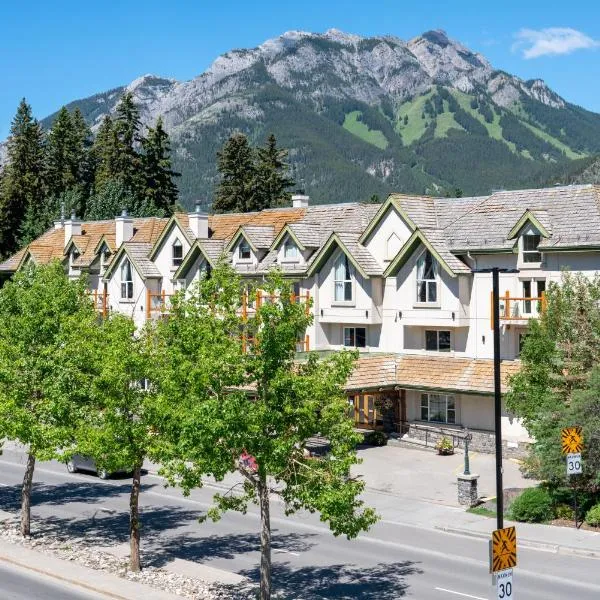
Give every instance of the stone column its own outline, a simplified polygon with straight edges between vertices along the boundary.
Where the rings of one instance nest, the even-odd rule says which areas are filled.
[[[457,476],[458,486],[458,500],[459,504],[469,507],[477,506],[478,502],[478,485],[477,480],[479,479],[479,475],[475,474],[460,474]]]

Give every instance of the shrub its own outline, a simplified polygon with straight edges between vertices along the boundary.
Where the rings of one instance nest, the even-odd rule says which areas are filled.
[[[594,506],[588,510],[585,516],[585,523],[591,526],[595,526],[596,527],[600,526],[600,503]]]
[[[381,431],[371,431],[364,436],[364,443],[369,445],[378,446],[383,446],[387,445],[387,437],[385,433]]]
[[[531,488],[526,490],[519,496],[513,502],[510,509],[510,516],[515,520],[522,522],[528,522],[537,523],[547,521],[553,517],[552,500],[550,495],[547,490],[540,488]]]
[[[555,507],[554,512],[556,518],[559,519],[570,520],[574,520],[575,513],[573,507],[567,504],[560,504]]]

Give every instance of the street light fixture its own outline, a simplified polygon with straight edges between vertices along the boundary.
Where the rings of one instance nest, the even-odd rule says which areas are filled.
[[[492,301],[493,309],[493,350],[494,358],[493,362],[494,370],[494,401],[495,443],[496,471],[496,492],[497,514],[497,529],[503,529],[504,504],[503,487],[502,448],[502,436],[501,417],[502,413],[501,396],[500,346],[500,328],[499,323],[500,319],[499,300],[499,273],[518,273],[519,269],[513,269],[494,267],[494,268],[473,270],[472,273],[491,273],[493,293]]]

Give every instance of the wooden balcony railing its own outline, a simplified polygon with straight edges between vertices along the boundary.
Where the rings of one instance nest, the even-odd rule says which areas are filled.
[[[94,308],[97,313],[104,318],[108,317],[109,307],[108,302],[109,294],[104,292],[98,292],[98,290],[95,290],[89,294],[92,300]]]
[[[246,290],[242,296],[242,304],[241,313],[244,320],[248,319],[248,316],[261,307],[264,302],[271,302],[279,299],[279,295],[270,295],[258,289],[254,294],[249,294]],[[292,303],[299,302],[305,302],[305,311],[308,316],[310,309],[310,292],[307,290],[305,294],[291,294],[290,299]]]
[[[538,316],[546,310],[546,297],[543,291],[539,297],[511,297],[509,291],[506,291],[505,295],[499,297],[499,307],[500,321],[523,321]],[[494,325],[493,296],[492,291],[490,305],[491,311],[490,315],[491,329]]]
[[[157,293],[152,292],[151,290],[147,290],[146,295],[146,319],[150,319],[156,316],[159,318],[169,314],[168,299],[174,294],[168,294],[164,291]]]

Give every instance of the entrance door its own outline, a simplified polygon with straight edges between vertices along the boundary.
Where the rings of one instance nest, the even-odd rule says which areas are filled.
[[[377,410],[375,404],[375,396],[369,395],[356,395],[354,399],[355,423],[357,427],[373,429],[377,426],[378,417]]]

